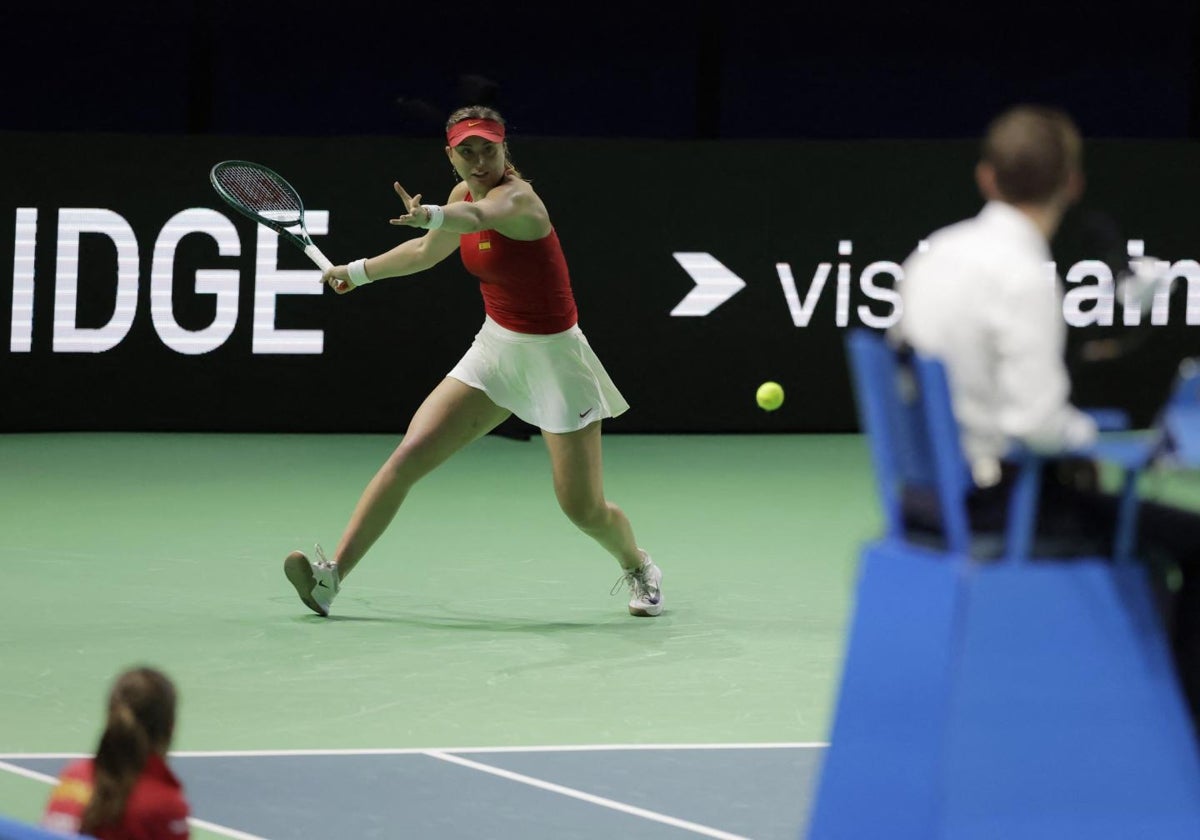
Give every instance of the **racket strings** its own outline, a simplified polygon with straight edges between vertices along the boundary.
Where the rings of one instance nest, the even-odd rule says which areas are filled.
[[[282,224],[299,224],[303,209],[298,196],[290,189],[261,170],[245,166],[228,166],[215,174],[221,187],[233,198],[254,213]]]

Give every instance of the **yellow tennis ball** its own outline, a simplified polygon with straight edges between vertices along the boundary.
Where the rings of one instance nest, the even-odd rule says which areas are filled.
[[[772,381],[768,381],[759,386],[756,393],[756,399],[759,406],[764,410],[769,411],[773,411],[779,408],[782,404],[784,397],[784,393],[782,387],[776,382]]]

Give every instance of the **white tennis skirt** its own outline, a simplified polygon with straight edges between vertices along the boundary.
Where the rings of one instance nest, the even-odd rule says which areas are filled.
[[[487,316],[468,351],[447,375],[484,392],[499,406],[507,409],[524,421],[546,432],[565,433],[579,430],[601,419],[615,417],[625,412],[629,406],[607,373],[577,324],[560,333],[545,335],[519,333],[506,329]]]

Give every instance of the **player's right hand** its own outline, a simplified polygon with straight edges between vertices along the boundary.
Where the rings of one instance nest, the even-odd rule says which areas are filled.
[[[347,265],[334,266],[323,272],[322,281],[328,285],[339,295],[344,294],[356,288],[349,278],[349,273]]]

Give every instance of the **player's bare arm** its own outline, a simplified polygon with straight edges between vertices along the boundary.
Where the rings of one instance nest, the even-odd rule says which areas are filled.
[[[441,208],[443,216],[439,231],[449,231],[455,234],[471,233],[483,230],[494,230],[512,239],[525,240],[540,239],[549,233],[551,226],[545,206],[527,182],[514,178],[492,187],[484,198],[474,201],[455,201],[460,189],[465,196],[466,184],[459,184],[451,194],[451,202]],[[395,225],[423,227],[429,224],[431,217],[430,211],[422,206],[420,194],[410,196],[398,182],[395,187],[408,212],[390,222]]]
[[[441,229],[427,231],[424,236],[405,241],[383,254],[366,260],[364,267],[371,281],[387,278],[411,275],[425,270],[444,260],[458,249],[459,234]],[[351,280],[348,265],[333,266],[323,274],[323,280],[339,294],[344,294],[357,287]],[[451,193],[447,203],[460,201],[466,185],[458,184]],[[419,201],[420,195],[408,199]]]

